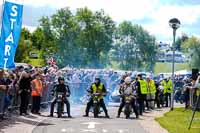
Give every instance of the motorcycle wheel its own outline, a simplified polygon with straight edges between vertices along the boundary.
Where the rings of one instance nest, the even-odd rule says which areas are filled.
[[[130,118],[130,112],[131,114],[130,105],[128,104],[126,104],[124,109],[124,113],[126,117],[126,119]]]
[[[58,103],[57,106],[57,112],[58,118],[61,118],[62,116],[62,103]]]
[[[94,104],[94,108],[93,106],[94,112],[94,118],[97,118],[98,116],[99,111],[99,107],[98,104]]]

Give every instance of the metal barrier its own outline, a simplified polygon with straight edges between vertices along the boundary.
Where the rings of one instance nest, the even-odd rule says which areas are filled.
[[[0,90],[0,116],[2,116],[4,112],[4,108],[5,98],[6,94],[5,96],[6,92],[4,90]]]
[[[199,90],[196,89],[192,89],[194,90],[190,90],[190,104],[191,108],[194,108],[196,106],[196,103],[198,96],[197,94],[196,96],[197,92],[195,92]],[[200,110],[200,102],[198,104],[197,102],[198,106],[197,104],[197,109]]]

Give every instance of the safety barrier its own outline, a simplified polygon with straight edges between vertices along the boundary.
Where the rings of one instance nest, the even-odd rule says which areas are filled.
[[[0,116],[2,116],[4,112],[4,106],[5,96],[6,92],[4,90],[0,90]]]
[[[197,100],[197,99],[199,95],[195,95],[198,93],[196,91],[198,90],[194,89],[192,90],[190,90],[190,104],[191,108],[195,108]],[[197,109],[200,110],[200,99],[199,102],[197,104]]]

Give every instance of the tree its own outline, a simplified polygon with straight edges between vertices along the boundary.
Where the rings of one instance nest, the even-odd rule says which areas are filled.
[[[51,21],[49,17],[43,17],[39,20],[40,24],[40,25],[33,34],[32,36],[32,40],[35,47],[39,50],[40,50],[42,59],[45,60],[54,55],[57,51],[56,37],[52,27]]]
[[[67,8],[63,8],[49,18],[44,16],[40,21],[41,22],[40,26],[43,32],[45,38],[45,42],[41,41],[42,40],[42,34],[39,29],[34,35],[32,40],[37,47],[42,49],[42,46],[48,46],[43,44],[52,40],[56,43],[57,49],[54,53],[55,57],[60,60],[60,66],[64,66],[68,65],[76,67],[85,67],[102,68],[107,65],[108,53],[112,45],[112,35],[115,29],[115,25],[111,18],[105,14],[103,10],[99,11],[93,12],[87,8],[82,8],[78,9],[75,15]]]
[[[83,64],[81,58],[83,51],[81,47],[77,41],[78,35],[79,37],[80,30],[79,26],[75,18],[76,18],[69,9],[70,8],[64,8],[62,9],[61,9],[55,14],[51,17],[51,25],[54,30],[53,32],[56,37],[56,43],[58,48],[57,57],[61,60],[60,65],[63,66],[68,65],[76,67],[79,67],[80,64]]]
[[[189,38],[186,34],[182,34],[182,36],[177,38],[176,43],[175,41],[175,46],[176,50],[181,51],[181,47],[183,43],[184,42]]]
[[[115,25],[112,19],[107,15],[106,16],[103,10],[99,11],[97,11],[94,13],[90,10],[87,8],[81,8],[79,9],[78,10],[76,16],[78,20],[79,24],[81,24],[82,27],[78,41],[83,48],[87,51],[87,59],[88,59],[86,63],[89,67],[96,68],[104,68],[108,60],[104,60],[107,59],[108,53],[112,46],[112,37],[115,27]]]
[[[32,43],[30,39],[31,34],[27,29],[23,28],[21,32],[20,40],[16,51],[15,60],[17,62],[23,62],[28,63],[29,61],[28,56],[29,58],[29,54],[31,50]]]
[[[118,25],[120,26],[116,29],[114,48],[112,51],[113,55],[115,61],[120,62],[120,65],[121,69],[130,70],[153,70],[153,69],[155,62],[156,51],[155,38],[152,36],[140,26],[136,25],[132,25],[132,23],[128,21],[125,21]]]
[[[200,68],[200,39],[197,38],[193,36],[192,37],[188,39],[185,41],[184,40],[183,46],[183,50],[184,48],[185,52],[190,53],[190,58],[191,56],[190,63],[190,67],[193,68]]]
[[[39,50],[43,49],[45,45],[45,40],[46,42],[45,36],[43,31],[39,26],[32,34],[31,39],[34,47]]]

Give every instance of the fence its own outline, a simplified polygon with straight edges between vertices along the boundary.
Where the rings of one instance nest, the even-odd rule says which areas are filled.
[[[2,116],[4,112],[4,106],[5,96],[6,92],[2,90],[0,90],[0,116]]]
[[[200,91],[196,89],[192,89],[194,90],[190,90],[190,105],[193,109],[196,105],[196,104],[198,96],[200,96],[200,95],[196,95],[199,93],[196,91]],[[200,100],[197,104],[197,109],[200,110]]]

